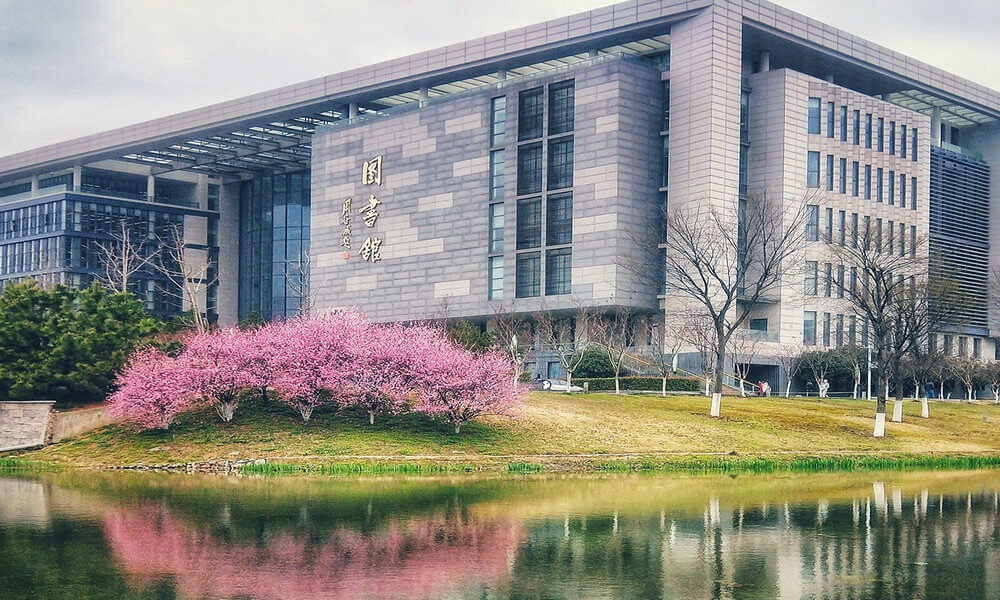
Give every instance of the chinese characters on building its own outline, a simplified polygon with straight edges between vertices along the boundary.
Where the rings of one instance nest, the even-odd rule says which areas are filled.
[[[364,163],[362,171],[362,184],[380,186],[382,179],[382,164],[383,156],[379,155]],[[365,239],[359,252],[359,256],[365,261],[374,262],[381,260],[380,249],[382,242],[379,237],[370,235]],[[363,224],[368,228],[374,227],[379,215],[377,208],[381,203],[374,194],[371,194],[366,205],[362,206],[358,211],[362,216]]]
[[[342,223],[343,227],[341,231],[342,240],[341,245],[346,250],[350,250],[351,246],[351,219],[352,199],[348,198],[343,202],[342,211]]]

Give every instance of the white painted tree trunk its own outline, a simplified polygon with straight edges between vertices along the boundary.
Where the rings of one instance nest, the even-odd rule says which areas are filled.
[[[667,387],[667,377],[663,376],[665,377],[662,377],[661,388],[661,395],[662,397],[666,397]]]
[[[902,422],[903,418],[903,401],[898,399],[897,398],[894,402],[892,420],[894,422]]]
[[[921,399],[921,418],[929,418],[929,406],[928,399],[924,395]]]
[[[786,386],[785,397],[788,398],[790,397],[790,389],[791,381],[790,379],[786,382]]]
[[[710,378],[706,376],[705,383],[705,390],[704,394],[707,398],[710,394]]]
[[[615,393],[616,395],[620,395],[620,377],[618,373],[616,373],[615,376]]]
[[[878,438],[884,438],[885,433],[885,429],[886,417],[885,413],[877,412],[875,420],[875,424],[873,433],[873,437]]]
[[[744,384],[744,382],[741,378],[740,383],[740,389],[741,397],[746,397],[746,394]]]
[[[993,392],[994,394],[994,399],[995,403],[1000,403],[1000,388],[994,388]]]
[[[217,407],[217,413],[223,421],[228,423],[233,419],[235,411],[238,406],[238,401],[223,401]]]
[[[973,390],[971,386],[967,386],[967,401],[971,403],[973,399]]]
[[[375,423],[375,411],[370,410],[368,411],[369,417],[369,421],[370,425],[374,425]]]
[[[314,409],[314,406],[303,403],[298,406],[303,421],[308,422],[310,419]]]
[[[719,392],[713,392],[712,397],[710,412],[710,416],[715,417],[721,417],[721,410],[722,394]]]
[[[572,392],[572,372],[567,369],[567,383],[565,393],[570,395]],[[455,433],[458,433],[457,428]]]

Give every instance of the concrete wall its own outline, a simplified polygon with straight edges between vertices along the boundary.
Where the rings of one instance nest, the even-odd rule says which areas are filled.
[[[51,416],[47,442],[52,443],[91,431],[112,423],[112,419],[108,418],[106,405],[93,406],[64,411],[54,411]]]
[[[48,401],[37,401],[35,402],[0,402],[0,451],[10,450],[45,445],[51,409],[54,402]]]
[[[344,306],[357,306],[377,320],[422,319],[441,315],[447,302],[447,316],[489,317],[498,301],[487,300],[487,255],[489,188],[489,111],[491,97],[507,95],[506,191],[504,304],[511,310],[570,309],[581,303],[594,306],[624,305],[649,310],[657,308],[653,278],[638,281],[619,265],[621,256],[636,253],[625,231],[649,227],[656,216],[660,109],[660,72],[643,65],[621,61],[609,61],[548,77],[512,81],[503,87],[423,107],[418,110],[349,127],[324,130],[313,137],[311,275],[317,313]],[[572,294],[515,300],[516,176],[516,113],[519,91],[571,79],[575,80]],[[362,185],[360,172],[364,161],[382,155],[382,185]],[[366,262],[358,255],[362,244],[369,235],[382,239],[380,262]],[[373,193],[381,203],[375,227],[365,227],[358,212]],[[341,248],[342,207],[351,198],[351,250]]]

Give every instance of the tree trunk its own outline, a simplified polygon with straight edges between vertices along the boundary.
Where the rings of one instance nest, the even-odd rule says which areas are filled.
[[[666,397],[667,387],[667,378],[665,375],[663,378],[662,376],[661,389],[661,395],[662,397]]]
[[[873,437],[878,438],[884,438],[885,433],[886,407],[886,400],[882,397],[877,397],[877,406],[875,418],[875,424],[873,433]]]
[[[375,423],[375,411],[371,410],[368,411],[370,425],[374,425]]]
[[[460,434],[461,423],[456,423],[454,429],[455,435]]]
[[[238,405],[238,402],[233,400],[227,400],[225,401],[221,401],[216,408],[218,414],[223,421],[228,423],[233,419],[235,411]]]
[[[308,422],[310,419],[314,409],[313,405],[303,404],[305,403],[299,405],[300,414],[304,422]]]
[[[712,399],[710,411],[710,417],[721,417],[722,390],[725,360],[725,346],[721,343],[717,349],[717,353],[715,361],[714,384],[714,388],[712,391]]]
[[[921,397],[921,418],[929,418],[929,405],[928,400],[925,395]]]
[[[567,382],[565,393],[567,394],[571,394],[572,382],[572,370],[566,369],[567,377],[566,384]]]
[[[746,397],[746,394],[744,385],[744,381],[741,377],[740,380],[740,391],[741,397]]]
[[[785,397],[788,398],[790,397],[791,378],[790,377],[786,383],[786,388]]]
[[[710,395],[710,378],[707,373],[705,379],[705,390],[704,394],[706,397]]]
[[[615,393],[616,395],[620,395],[620,376],[618,372],[616,372],[615,375]]]
[[[902,422],[903,418],[903,400],[897,397],[894,401],[894,406],[892,420],[894,422]]]

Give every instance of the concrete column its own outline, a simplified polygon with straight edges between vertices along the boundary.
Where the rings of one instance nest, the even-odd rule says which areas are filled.
[[[149,200],[153,200],[155,197],[155,176],[151,174],[147,178],[147,189],[146,193]]]
[[[502,81],[506,79],[507,77],[507,70],[505,69],[499,69],[498,72],[498,79]]]
[[[932,146],[940,147],[941,143],[941,108],[935,107],[932,112],[931,119],[931,142]]]
[[[75,190],[82,186],[82,165],[74,165],[72,173],[72,184]]]
[[[766,51],[760,53],[759,66],[761,72],[766,72],[770,70],[770,52]]]
[[[420,99],[421,104],[425,104],[429,98],[429,90],[427,86],[421,86],[418,91]]]
[[[358,104],[353,102],[349,104],[349,118],[356,118],[358,115]]]
[[[198,175],[198,179],[196,183],[195,200],[200,208],[207,210],[208,208],[208,176],[202,173]]]
[[[36,174],[31,176],[31,191],[34,192],[38,191],[40,189],[39,176]]]

